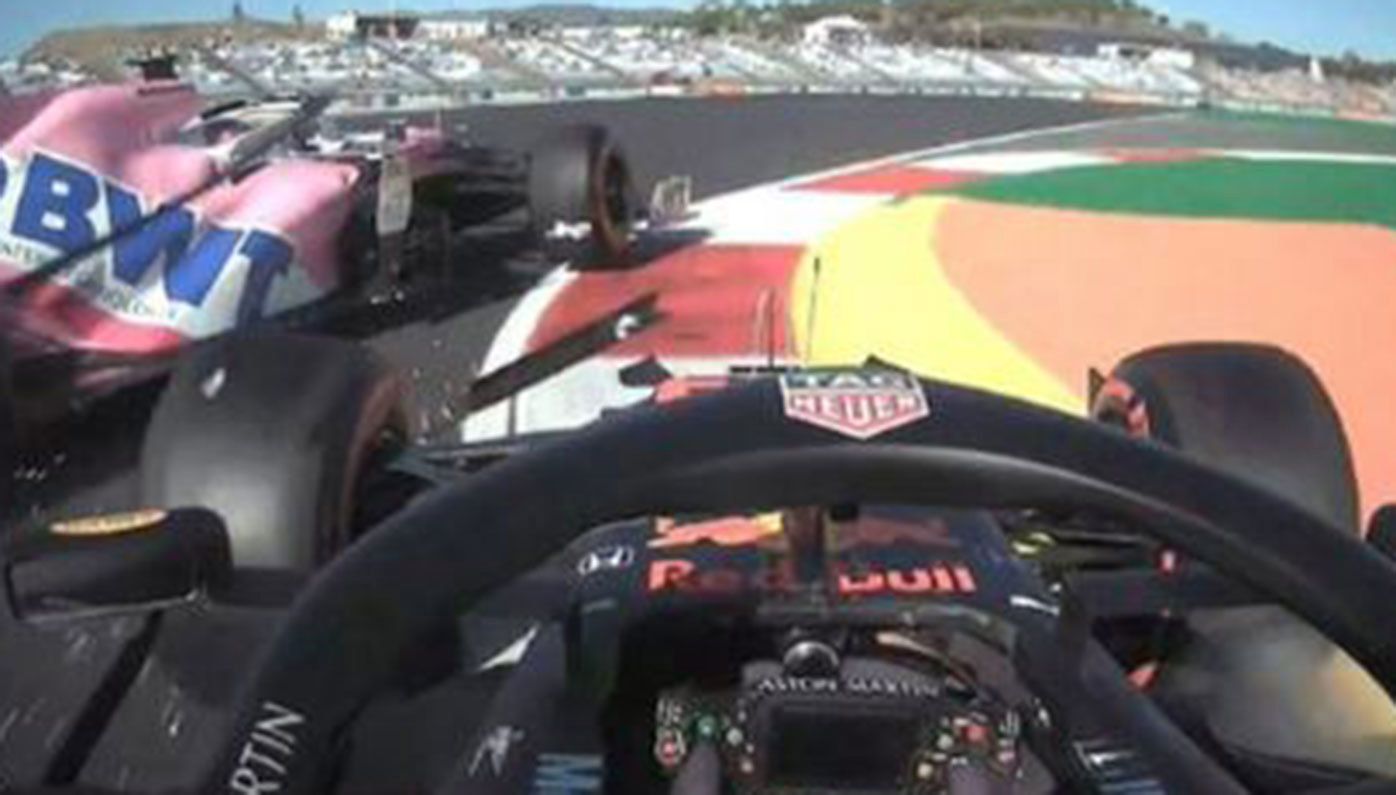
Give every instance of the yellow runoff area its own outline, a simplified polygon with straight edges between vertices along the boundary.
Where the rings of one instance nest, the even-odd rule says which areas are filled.
[[[1084,412],[1083,399],[1003,336],[949,280],[938,262],[934,237],[940,216],[954,198],[930,196],[909,199],[870,211],[835,230],[806,250],[792,282],[790,305],[795,354],[808,366],[858,365],[873,356],[928,377],[1001,393],[1072,413]]]

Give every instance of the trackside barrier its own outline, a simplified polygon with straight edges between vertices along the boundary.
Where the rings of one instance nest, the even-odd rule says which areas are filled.
[[[640,85],[466,86],[456,93],[397,91],[364,91],[339,97],[330,107],[329,114],[341,116],[367,116],[456,109],[474,105],[520,105],[581,101],[644,98],[738,98],[747,96],[860,94],[882,96],[959,96],[997,98],[1025,97],[1056,100],[1179,107],[1209,106],[1231,110],[1359,119],[1396,125],[1396,118],[1342,110],[1332,107],[1221,98],[1198,94],[1146,92],[1077,88],[1046,84],[926,82],[840,81],[789,83],[749,82],[724,79],[677,84]]]

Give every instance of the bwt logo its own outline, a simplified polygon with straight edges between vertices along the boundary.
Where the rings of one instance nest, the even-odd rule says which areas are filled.
[[[137,231],[124,235],[111,248],[112,280],[135,289],[157,263],[162,262],[166,299],[199,308],[235,256],[245,259],[247,275],[236,313],[238,324],[260,318],[274,279],[288,270],[294,254],[292,246],[281,237],[261,230],[226,228],[209,222],[197,236],[198,220],[194,212],[181,206],[161,209]],[[8,231],[15,239],[48,247],[62,256],[82,251],[112,231],[130,227],[143,217],[140,196],[79,166],[36,151],[25,168],[15,169],[0,159],[0,200],[7,199],[12,177],[16,176],[17,201]],[[106,213],[97,212],[104,202]]]

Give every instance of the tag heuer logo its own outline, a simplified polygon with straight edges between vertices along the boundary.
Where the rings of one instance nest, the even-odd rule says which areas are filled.
[[[783,376],[780,380],[785,416],[858,439],[864,440],[928,416],[930,407],[923,391],[916,379],[904,374],[893,372],[855,372],[793,373]]]

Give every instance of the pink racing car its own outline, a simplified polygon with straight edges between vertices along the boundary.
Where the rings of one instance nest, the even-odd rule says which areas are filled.
[[[0,123],[0,449],[16,445],[6,435],[71,411],[74,404],[165,370],[189,344],[274,323],[282,327],[329,303],[357,304],[450,278],[470,259],[458,244],[461,233],[485,223],[518,217],[534,233],[586,224],[597,261],[623,260],[633,215],[627,161],[603,129],[587,125],[559,129],[531,153],[482,148],[430,128],[394,125],[374,133],[336,134],[324,119],[324,98],[237,102],[209,108],[190,87],[173,81],[148,81],[2,99]]]

